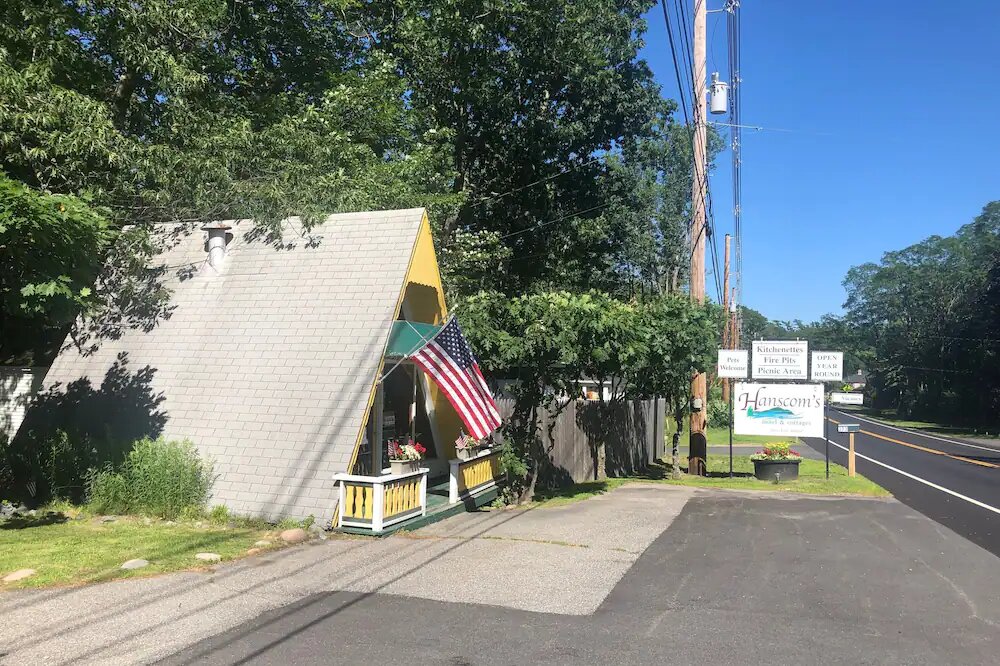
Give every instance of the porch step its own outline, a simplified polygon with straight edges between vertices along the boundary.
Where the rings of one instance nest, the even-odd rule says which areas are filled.
[[[493,502],[497,496],[497,489],[493,488],[464,503],[448,504],[449,481],[446,477],[443,481],[436,479],[432,480],[428,483],[427,498],[427,514],[387,527],[382,533],[374,534],[367,529],[351,527],[337,527],[334,531],[342,533],[375,537],[384,537],[401,530],[412,531],[460,513],[476,510],[481,507]]]

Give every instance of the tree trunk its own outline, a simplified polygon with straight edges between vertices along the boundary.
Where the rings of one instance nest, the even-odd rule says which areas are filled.
[[[683,430],[684,416],[682,410],[674,409],[674,415],[676,426],[675,431],[672,437],[672,461],[671,478],[676,480],[681,478],[681,474],[679,464],[679,443]]]
[[[128,112],[131,99],[139,80],[137,73],[131,70],[127,70],[121,77],[114,93],[115,124],[118,129],[124,131],[128,116]]]
[[[531,409],[531,426],[529,434],[530,440],[529,449],[532,453],[531,457],[533,463],[532,468],[529,473],[529,480],[523,489],[517,501],[519,505],[531,501],[534,495],[540,468],[539,455],[540,444],[538,440],[538,401],[534,400]]]

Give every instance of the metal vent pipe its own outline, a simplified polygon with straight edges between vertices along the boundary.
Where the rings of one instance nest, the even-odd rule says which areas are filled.
[[[218,271],[221,269],[226,253],[226,239],[227,233],[232,227],[223,223],[216,223],[202,227],[208,234],[208,262],[211,267]]]

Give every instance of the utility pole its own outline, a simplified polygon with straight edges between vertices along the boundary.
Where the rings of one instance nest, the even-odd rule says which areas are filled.
[[[730,257],[731,235],[726,233],[725,238],[724,267],[724,281],[723,304],[725,318],[722,333],[722,349],[731,349],[730,322],[731,318],[730,307],[731,300],[730,299]],[[728,405],[730,388],[730,383],[728,378],[722,378],[722,401]]]
[[[731,349],[740,349],[739,324],[739,313],[738,306],[736,302],[736,288],[734,287],[730,295],[730,307],[732,311],[730,321],[731,330],[729,339]]]
[[[740,326],[739,322],[740,314],[739,306],[736,303],[736,287],[733,287],[733,291],[729,295],[729,309],[731,310],[729,320],[729,349],[740,349]]]
[[[690,293],[692,300],[698,304],[705,304],[705,246],[707,229],[706,218],[706,191],[707,187],[706,156],[707,131],[706,122],[706,85],[707,0],[694,0],[692,79],[694,88],[692,149],[693,155],[692,216],[690,235],[692,245],[691,252]],[[706,475],[707,441],[705,430],[707,403],[707,383],[705,373],[696,373],[692,380],[689,437],[689,474]]]

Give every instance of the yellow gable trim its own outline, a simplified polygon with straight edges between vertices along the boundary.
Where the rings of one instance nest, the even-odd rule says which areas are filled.
[[[406,279],[407,283],[418,283],[435,289],[437,293],[439,313],[437,318],[431,323],[441,323],[447,317],[447,310],[439,268],[433,243],[433,238],[428,218],[425,213],[422,220],[417,239],[410,261]],[[397,308],[397,318],[400,313]]]
[[[411,250],[406,275],[400,289],[394,311],[394,319],[398,319],[409,283],[421,284],[433,288],[436,293],[437,306],[431,323],[440,324],[447,318],[447,310],[429,219],[425,212],[422,217],[416,240]],[[358,433],[353,453],[347,471],[353,471],[367,426],[368,418],[377,393],[378,378],[385,372],[384,354],[378,365],[378,371],[373,379],[365,409],[365,415]],[[450,437],[453,429],[458,435],[458,418],[444,396],[440,392],[436,384],[430,382],[430,391],[435,410],[439,415],[450,414],[451,418],[444,417],[448,422],[445,429]],[[389,332],[386,330],[386,341]],[[454,451],[449,452],[454,456]]]

